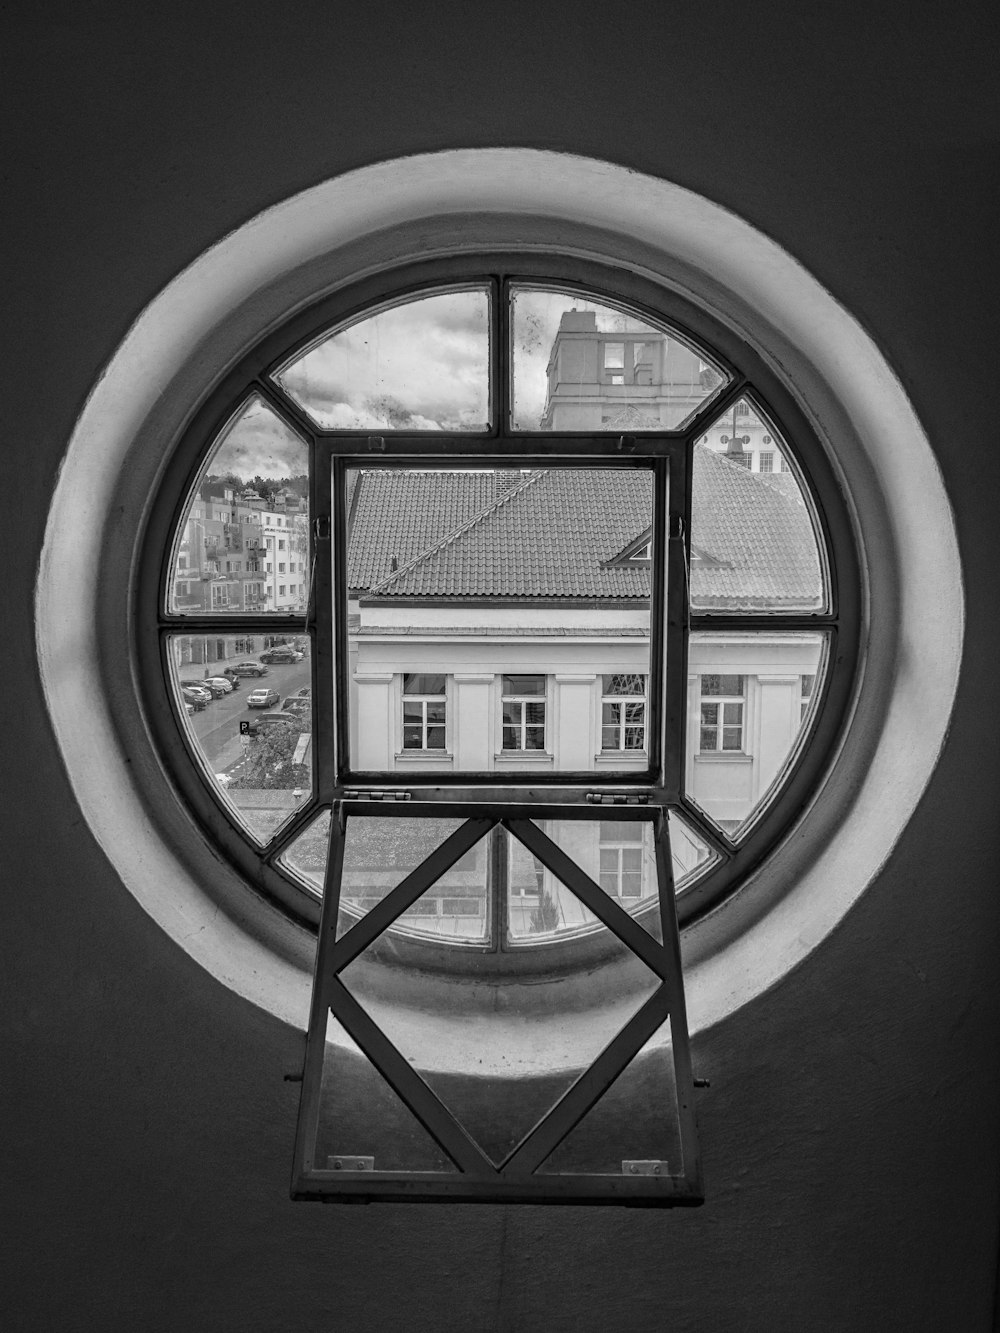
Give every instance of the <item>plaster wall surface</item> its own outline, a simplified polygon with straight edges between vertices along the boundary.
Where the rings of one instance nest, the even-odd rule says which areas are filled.
[[[118,4],[49,7],[41,19],[5,11],[5,197],[8,233],[4,334],[5,711],[2,822],[2,1277],[4,1325],[17,1329],[377,1329],[978,1330],[992,1327],[996,1268],[998,1157],[998,756],[991,710],[1000,637],[996,612],[1000,475],[992,394],[1000,346],[995,233],[1000,90],[995,77],[996,8],[974,0],[955,16],[899,3],[808,11],[794,4],[648,7],[637,22],[609,24],[606,5],[407,8],[305,4],[282,8],[247,0],[238,9],[170,4],[141,14]],[[281,1076],[301,1066],[302,1040],[209,978],[157,928],[119,884],[80,818],[45,719],[29,617],[47,507],[68,435],[94,381],[139,312],[187,262],[261,209],[336,173],[384,158],[441,148],[508,144],[579,152],[670,178],[738,212],[789,250],[859,318],[900,376],[934,445],[958,521],[967,595],[967,637],[952,730],[919,812],[869,893],[801,969],[696,1042],[708,1198],[698,1212],[291,1206],[286,1196],[297,1090]]]

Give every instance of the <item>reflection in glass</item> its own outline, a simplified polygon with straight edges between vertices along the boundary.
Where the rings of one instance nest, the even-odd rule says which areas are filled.
[[[825,665],[826,636],[818,632],[774,632],[692,633],[689,654],[686,789],[689,796],[726,832],[737,835],[757,811],[776,794],[790,773],[791,762],[809,719]]]
[[[634,914],[654,938],[661,939],[657,876],[652,824],[648,821],[566,819],[535,821],[545,834],[593,881],[630,914]],[[548,941],[584,930],[611,938],[612,934],[559,878],[515,838],[510,838],[508,856],[509,907],[508,926],[511,941],[528,943]]]
[[[281,369],[276,376],[278,383],[319,426],[326,429],[389,431],[484,431],[489,424],[489,297],[486,288],[448,292],[395,305],[326,336]]]
[[[465,822],[461,819],[370,817],[356,816],[347,820],[338,935],[345,932],[412,872],[456,830]],[[481,842],[469,850],[393,923],[390,933],[476,942],[488,939],[490,922],[485,843]]]
[[[218,629],[210,633],[169,635],[166,646],[170,695],[179,716],[186,741],[206,777],[234,817],[258,843],[264,844],[312,792],[312,765],[310,643],[304,636],[231,634]]]
[[[645,682],[649,672],[649,646],[653,480],[646,469],[420,470],[388,466],[350,472],[347,479],[351,766],[355,772],[474,771],[641,771],[647,767]]]
[[[168,611],[181,615],[219,615],[275,612],[287,615],[305,614],[310,588],[308,481],[308,451],[306,442],[259,397],[254,395],[226,427],[207,458],[174,537],[171,580],[168,593]]]
[[[713,424],[695,445],[693,461],[690,585],[691,605],[697,610],[739,612],[784,611],[819,611],[825,604],[817,537],[797,478],[789,468],[787,447],[747,400],[739,401]]]
[[[574,292],[519,287],[512,296],[513,426],[516,430],[623,432],[679,429],[725,384],[728,377],[703,351],[619,308],[582,298]]]
[[[675,1077],[670,1039],[669,1018],[647,1042],[597,1102],[538,1169],[543,1174],[604,1174],[618,1176],[648,1171],[653,1174],[678,1175],[684,1172]]]
[[[317,896],[322,896],[328,856],[330,825],[330,809],[320,812],[312,822],[289,844],[278,858],[278,864],[289,871]]]
[[[555,991],[549,986],[505,984],[501,987],[426,977],[421,981],[419,1010],[410,1011],[395,1001],[402,978],[385,935],[340,973],[343,983],[494,1163],[500,1163],[543,1116],[657,988],[658,978],[611,934],[598,965],[591,964],[582,990],[579,978],[565,980]],[[601,995],[606,1002],[594,1007],[594,995]]]
[[[604,819],[596,820],[565,819],[536,821],[545,833],[585,874],[637,920],[655,939],[661,939],[657,873],[652,824],[648,821]],[[608,930],[538,859],[514,838],[508,838],[506,882],[508,886],[508,928],[510,941],[529,944],[564,937],[581,932],[609,934]],[[716,859],[708,844],[672,809],[668,821],[675,892],[683,891]]]
[[[328,1019],[315,1146],[315,1164],[319,1170],[350,1170],[358,1158],[373,1158],[369,1171],[453,1172],[454,1164],[331,1013]]]

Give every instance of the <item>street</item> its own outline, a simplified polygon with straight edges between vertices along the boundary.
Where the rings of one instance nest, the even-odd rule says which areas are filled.
[[[239,729],[239,722],[264,712],[278,710],[284,698],[311,684],[310,660],[306,657],[298,663],[268,665],[268,675],[261,677],[241,677],[240,688],[213,700],[204,710],[188,716],[188,724],[212,771],[222,774],[244,758]],[[246,701],[252,689],[268,686],[279,694],[279,701],[268,710],[248,709]],[[189,667],[183,673],[188,680],[195,681]]]

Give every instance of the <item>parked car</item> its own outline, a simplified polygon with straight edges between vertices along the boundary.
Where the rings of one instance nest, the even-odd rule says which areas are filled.
[[[311,710],[311,699],[296,696],[289,696],[284,699],[281,706],[284,711],[298,715],[308,715]]]
[[[241,676],[255,676],[259,677],[268,673],[268,668],[260,662],[254,661],[246,661],[235,664],[231,669],[233,672]]]
[[[278,692],[270,688],[262,687],[253,690],[247,697],[247,707],[252,708],[269,708],[278,703],[280,699]]]
[[[260,657],[262,662],[273,664],[289,664],[303,660],[304,654],[300,651],[287,645],[274,647],[261,653]]]
[[[211,676],[205,678],[203,683],[213,691],[218,690],[223,694],[227,694],[233,690],[233,682],[224,676]]]
[[[262,713],[250,721],[248,729],[250,735],[255,736],[272,727],[285,724],[298,725],[298,720],[294,714],[287,712],[275,710],[275,711]]]
[[[213,698],[210,693],[198,687],[182,684],[181,689],[182,698],[186,704],[191,704],[195,711],[202,711]]]
[[[219,684],[214,679],[210,678],[198,682],[200,687],[207,690],[213,698],[221,697],[228,693],[228,689]]]

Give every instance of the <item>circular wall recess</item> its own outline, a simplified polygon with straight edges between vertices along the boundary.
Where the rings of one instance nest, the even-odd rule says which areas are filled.
[[[380,163],[318,185],[252,219],[181,272],[143,311],[94,387],[70,439],[50,511],[37,589],[37,647],[51,720],[82,812],[125,886],[169,935],[221,982],[297,1029],[306,1025],[314,938],[240,877],[206,840],[158,758],[133,664],[137,626],[129,618],[139,545],[163,469],[197,407],[254,343],[317,298],[363,278],[427,256],[515,249],[573,256],[624,267],[692,300],[751,344],[805,412],[830,460],[850,513],[863,569],[865,646],[848,722],[821,785],[778,849],[723,903],[682,935],[691,1033],[702,1031],[770,987],[818,946],[873,880],[906,825],[937,762],[957,685],[963,626],[961,574],[953,519],[931,446],[898,380],[862,327],[793,257],[733,214],[683,188],[606,162],[521,148],[444,151]]]

